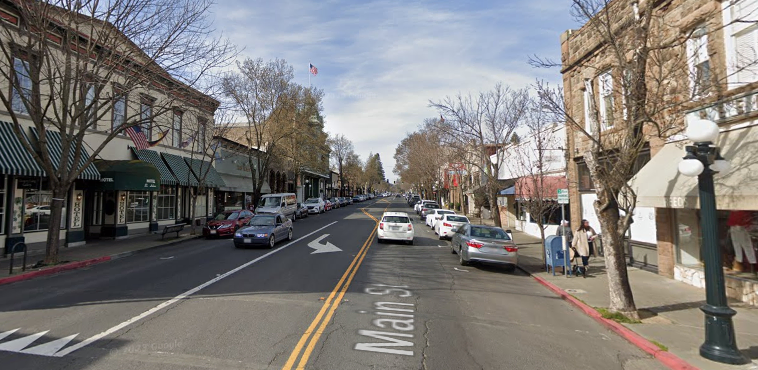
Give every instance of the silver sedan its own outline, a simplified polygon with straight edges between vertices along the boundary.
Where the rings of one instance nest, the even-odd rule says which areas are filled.
[[[457,229],[452,238],[451,247],[452,253],[457,253],[459,257],[459,261],[461,265],[467,265],[471,262],[482,262],[500,264],[504,265],[508,271],[514,271],[518,261],[518,247],[504,230],[500,228],[491,226],[466,224]]]

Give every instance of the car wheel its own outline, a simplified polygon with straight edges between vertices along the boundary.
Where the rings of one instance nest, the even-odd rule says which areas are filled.
[[[451,246],[451,254],[456,254],[456,250],[452,247],[452,244]]]
[[[414,243],[414,241],[412,240],[410,240],[405,242],[409,245],[413,245]]]
[[[276,241],[275,236],[276,235],[272,234],[269,239],[269,248],[273,249],[275,245]]]
[[[293,239],[293,230],[294,229],[290,228],[288,234],[288,236],[287,240],[290,241]]]
[[[458,256],[459,254],[459,262],[461,266],[465,266],[469,265],[469,262],[465,260],[464,260],[462,251],[459,251]]]

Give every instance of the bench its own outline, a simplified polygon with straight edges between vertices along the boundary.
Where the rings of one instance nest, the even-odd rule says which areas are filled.
[[[162,238],[160,239],[163,239],[167,233],[176,232],[176,236],[178,239],[179,235],[179,234],[187,224],[181,223],[183,224],[179,224],[169,225],[165,226],[162,232]]]

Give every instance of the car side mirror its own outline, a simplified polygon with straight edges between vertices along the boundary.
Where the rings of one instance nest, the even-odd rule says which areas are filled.
[[[280,206],[281,207],[285,207],[286,205],[283,201]]]
[[[512,234],[512,231],[509,229],[504,231],[507,232],[505,233]]]

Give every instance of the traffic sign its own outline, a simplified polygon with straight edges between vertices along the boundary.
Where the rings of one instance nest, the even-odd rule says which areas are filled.
[[[569,204],[569,196],[568,189],[557,189],[557,198],[558,204]]]

